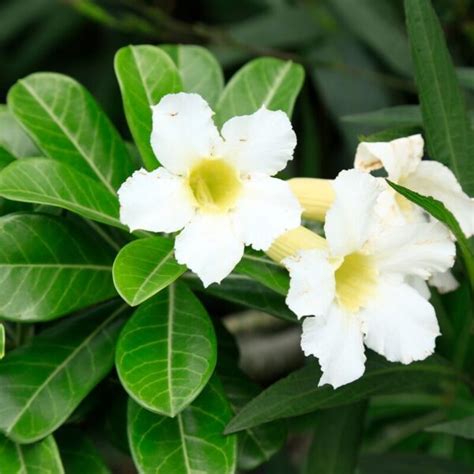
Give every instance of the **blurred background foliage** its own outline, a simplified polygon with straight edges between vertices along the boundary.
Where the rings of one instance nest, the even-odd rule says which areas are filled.
[[[249,59],[261,56],[272,56],[297,61],[306,68],[306,82],[296,105],[293,121],[298,137],[297,157],[288,172],[293,175],[333,178],[340,169],[351,167],[358,138],[405,123],[407,133],[417,129],[417,120],[407,120],[406,109],[401,120],[383,113],[371,122],[367,117],[360,121],[360,114],[392,107],[417,103],[410,53],[403,17],[403,2],[398,0],[63,0],[1,0],[0,5],[0,102],[5,102],[7,91],[17,79],[35,71],[56,71],[74,77],[87,87],[98,100],[126,138],[130,137],[113,68],[113,58],[119,48],[128,44],[186,43],[205,45],[216,55],[223,66],[227,78]],[[369,409],[362,467],[364,473],[381,474],[369,466],[378,466],[377,455],[393,448],[404,451],[420,450],[430,455],[450,457],[474,468],[474,452],[471,441],[423,431],[443,418],[436,408],[445,403],[430,395],[407,394],[375,397]],[[474,109],[474,54],[474,0],[432,0],[439,16],[465,92],[468,106]],[[295,460],[308,450],[311,439],[306,433],[317,423],[323,423],[316,414],[290,419],[289,449],[282,451],[260,472],[295,473]],[[403,473],[437,472],[440,462],[434,458],[431,471],[425,457],[422,471],[412,454],[394,455],[393,466],[403,466]],[[257,346],[251,334],[244,345],[243,355],[253,360],[274,361],[273,339],[255,358],[252,352]],[[243,360],[248,372],[266,385],[284,374],[272,372],[269,365],[253,368]],[[445,299],[448,309],[463,306],[455,299],[464,298],[464,288]],[[461,411],[474,410],[467,392],[452,409]],[[303,362],[299,350],[295,358],[282,365],[286,373]],[[214,315],[228,314],[230,308],[208,302]],[[126,458],[118,460],[123,472],[128,472]],[[122,433],[117,427],[106,425],[112,434]],[[234,323],[245,326],[245,319],[240,316]],[[97,389],[109,391],[108,381]],[[294,334],[292,345],[296,348],[298,335]],[[124,421],[112,416],[115,424]],[[273,323],[268,331],[276,332]],[[244,326],[236,332],[246,333]],[[434,304],[440,303],[435,295]]]
[[[113,55],[122,45],[138,43],[193,43],[208,46],[220,60],[228,77],[241,65],[251,58],[266,55],[292,59],[306,66],[307,78],[295,111],[294,122],[299,138],[297,158],[290,173],[311,176],[334,177],[340,169],[351,165],[358,137],[376,131],[365,122],[363,126],[343,117],[416,101],[409,47],[404,26],[402,1],[396,0],[173,0],[3,0],[0,4],[0,60],[3,66],[0,78],[0,92],[3,102],[7,90],[17,79],[35,71],[43,70],[61,72],[75,77],[93,93],[124,134],[128,134],[113,68]],[[457,66],[472,67],[474,43],[474,2],[470,0],[434,0],[434,5],[440,18]],[[462,83],[472,89],[474,80],[469,69],[459,72]]]

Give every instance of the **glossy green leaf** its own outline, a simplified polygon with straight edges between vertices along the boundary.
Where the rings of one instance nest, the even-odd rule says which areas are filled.
[[[32,214],[11,214],[0,218],[0,280],[2,288],[0,295],[0,314],[7,319],[22,321],[44,321],[53,319],[71,312],[111,298],[116,294],[112,279],[113,251],[108,244],[92,235],[86,235],[79,226],[50,215]]]
[[[474,440],[474,416],[470,416],[465,418],[453,420],[437,424],[430,427],[425,430],[429,432],[442,433],[460,437],[468,439]]]
[[[258,58],[248,63],[234,75],[226,86],[217,105],[215,122],[221,127],[227,120],[234,116],[250,114],[265,106],[271,110],[282,110],[291,117],[295,101],[304,81],[304,70],[302,66],[289,61],[285,61],[273,58]]]
[[[429,0],[405,0],[405,8],[408,32],[410,40],[415,70],[415,75],[422,112],[425,134],[430,154],[433,158],[447,165],[452,169],[466,193],[474,195],[474,134],[471,129],[463,96],[438,18]]]
[[[10,438],[21,443],[29,443],[40,439],[51,433],[64,422],[86,396],[109,371],[113,365],[115,343],[127,312],[127,306],[115,303],[108,303],[81,315],[69,318],[47,329],[34,338],[30,345],[25,345],[10,352],[0,364],[0,430]]]
[[[341,387],[335,390],[327,384],[321,387],[317,386],[321,373],[317,365],[313,360],[305,367],[294,372],[287,377],[276,382],[243,408],[227,427],[226,432],[233,432],[262,424],[273,420],[301,415],[320,409],[329,408],[356,402],[377,394],[396,393],[435,384],[443,378],[455,378],[455,371],[436,357],[432,357],[421,362],[416,362],[407,366],[388,362],[384,359],[371,353],[366,366],[366,371],[363,377],[352,383]]]
[[[285,296],[288,292],[289,284],[289,278],[288,273],[284,270],[282,266],[266,257],[263,253],[250,250],[247,250],[242,259],[237,265],[234,270],[237,273],[243,274],[251,278],[278,293]]]
[[[288,307],[285,302],[285,297],[250,279],[242,275],[231,274],[219,284],[215,284],[211,285],[205,289],[197,278],[189,277],[188,280],[197,291],[201,291],[214,297],[240,305],[246,308],[250,308],[262,311],[289,322],[297,322],[296,316]]]
[[[5,474],[65,474],[56,443],[53,437],[49,436],[42,440],[33,444],[23,445],[17,444],[0,435],[0,473]]]
[[[0,145],[4,148],[16,158],[36,156],[40,156],[41,153],[34,143],[21,127],[13,115],[9,112],[7,107],[1,104],[0,109]]]
[[[164,95],[182,90],[181,80],[177,69],[172,60],[159,47],[148,45],[139,45],[137,46],[128,46],[120,49],[115,56],[115,72],[120,86],[126,118],[134,140],[140,152],[143,162],[147,169],[152,170],[160,164],[150,145],[150,140],[152,125],[152,115],[150,106],[157,104]]]
[[[224,428],[232,413],[219,380],[213,377],[196,401],[176,417],[171,418],[149,412],[130,400],[128,414],[128,432],[133,458],[140,474],[188,474],[207,473],[234,474],[236,465],[236,435],[223,435]]]
[[[224,79],[222,70],[217,60],[207,49],[200,46],[190,45],[162,45],[161,47],[171,58],[177,66],[182,81],[183,91],[191,93],[196,93],[202,96],[213,109],[222,92],[224,85]]]
[[[3,324],[1,322],[0,324],[0,360],[4,358],[5,354],[6,339],[5,328]]]
[[[216,364],[216,341],[212,323],[205,309],[191,291],[183,284],[172,285],[145,303],[135,312],[122,331],[116,348],[116,366],[122,384],[132,398],[149,410],[169,416],[174,416],[185,408],[199,395],[211,376]]]
[[[319,411],[314,419],[315,425],[312,442],[309,453],[306,459],[303,474],[352,474],[356,472],[359,450],[362,439],[367,401],[361,401],[356,403],[330,409]]]
[[[50,73],[35,73],[17,82],[10,90],[8,96],[8,107],[38,145],[45,155],[67,164],[101,182],[114,195],[116,190],[134,170],[133,164],[125,144],[105,114],[89,93],[76,81],[66,76]]]
[[[115,260],[113,267],[114,282],[117,290],[124,300],[132,306],[136,306],[168,286],[186,271],[186,267],[177,263],[174,257],[174,240],[157,236],[133,241],[122,248]]]
[[[104,461],[92,442],[81,430],[73,428],[65,428],[60,431],[56,437],[57,442],[65,471],[68,474],[110,474],[111,472],[106,465]]]
[[[31,158],[14,161],[0,173],[0,196],[16,201],[36,203],[60,207],[71,211],[90,219],[106,224],[119,227],[123,227],[119,220],[119,206],[117,197],[110,193],[108,189],[101,183],[65,164],[49,158]]]
[[[361,474],[460,474],[472,474],[472,469],[457,462],[439,457],[430,456],[425,454],[405,453],[386,453],[388,454],[367,455],[362,457],[358,472]]]

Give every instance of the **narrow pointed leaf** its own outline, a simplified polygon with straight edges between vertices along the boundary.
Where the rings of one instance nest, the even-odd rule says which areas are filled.
[[[111,194],[107,188],[101,183],[65,164],[49,158],[30,158],[15,161],[0,173],[0,196],[16,201],[36,203],[60,207],[69,210],[87,218],[106,224],[118,227],[124,227],[119,220],[119,207],[117,197]]]
[[[356,403],[340,407],[320,411],[314,419],[314,427],[312,443],[305,464],[303,474],[352,474],[356,472],[359,450],[362,439],[367,401],[361,401]]]
[[[224,427],[231,415],[230,408],[218,379],[213,377],[199,397],[186,410],[172,418],[167,417],[149,412],[130,400],[128,412],[128,429],[131,448],[135,464],[141,474],[166,474],[170,473],[183,474],[211,473],[228,474],[234,474],[236,465],[236,435],[227,436],[223,434]]]
[[[350,384],[341,387],[335,390],[327,384],[321,387],[317,386],[321,373],[316,364],[312,361],[305,367],[276,382],[243,408],[227,427],[226,432],[234,432],[274,420],[306,414],[319,409],[335,407],[359,401],[376,394],[383,394],[396,393],[426,386],[435,385],[442,379],[452,379],[456,377],[456,372],[437,357],[431,357],[425,361],[413,363],[407,366],[388,362],[380,357],[371,354],[367,364],[366,372],[362,378]]]
[[[196,398],[209,380],[216,365],[216,341],[212,323],[205,309],[191,291],[183,284],[172,285],[142,305],[128,322],[121,333],[116,350],[116,366],[122,384],[132,398],[149,410],[169,416],[174,416],[180,412]]]
[[[191,93],[196,93],[202,96],[213,109],[222,92],[224,85],[224,79],[222,70],[217,60],[207,49],[200,46],[190,45],[161,45],[160,47],[169,55],[176,65],[179,71],[183,86],[183,91]]]
[[[0,105],[0,145],[4,148],[16,158],[36,156],[40,156],[41,153],[35,144],[22,128],[11,112],[8,109],[5,105]]]
[[[301,66],[290,61],[285,61],[273,58],[259,58],[250,62],[243,67],[234,75],[226,86],[217,105],[215,122],[221,127],[230,117],[251,114],[263,106],[271,110],[282,110],[291,117],[295,101],[304,80],[304,70]]]
[[[89,93],[76,81],[66,76],[50,73],[35,73],[17,82],[10,90],[8,96],[8,106],[12,112],[45,155],[69,165],[99,181],[113,194],[127,177],[132,174],[134,167],[125,144],[105,114]]]
[[[426,431],[438,433],[443,433],[460,437],[468,439],[474,440],[474,416],[470,416],[468,417],[449,421],[437,424],[430,427],[426,429]]]
[[[164,95],[182,90],[180,77],[176,66],[166,53],[156,46],[146,45],[128,46],[120,49],[115,56],[115,71],[121,91],[125,113],[130,130],[141,155],[143,162],[147,169],[152,170],[159,165],[158,158],[154,154],[150,144],[150,140],[152,125],[151,105],[157,104]]]
[[[186,271],[186,267],[177,263],[174,257],[174,240],[163,237],[151,237],[134,241],[124,246],[118,254],[114,262],[113,269],[114,282],[117,290],[124,300],[132,306],[136,306],[154,295],[170,284]]]
[[[0,360],[4,358],[5,354],[6,339],[5,328],[3,324],[1,322],[0,324]]]
[[[0,364],[0,430],[10,438],[21,443],[29,443],[40,439],[51,433],[65,421],[87,395],[112,368],[115,342],[127,312],[127,306],[109,303],[81,315],[69,318],[44,331],[34,338],[32,343],[21,347],[9,353]]]
[[[0,472],[7,474],[65,474],[57,446],[52,436],[49,436],[42,440],[33,444],[23,445],[17,444],[0,434]]]
[[[391,127],[416,126],[421,126],[423,122],[420,106],[416,105],[403,105],[375,110],[358,114],[346,115],[342,117],[342,121],[351,123],[362,124],[368,126],[382,127],[386,128]]]
[[[61,429],[56,438],[66,474],[110,474],[111,472],[90,439],[79,429],[69,428]]]
[[[452,169],[467,194],[474,195],[474,134],[471,130],[464,99],[446,43],[440,23],[432,6],[430,0],[405,0],[405,9],[407,21],[407,25],[415,71],[415,75],[421,107],[425,132],[429,151],[432,157],[448,166]]]
[[[106,242],[91,235],[86,235],[79,226],[50,215],[32,214],[11,214],[0,218],[0,280],[2,288],[0,295],[0,313],[3,318],[20,321],[44,321],[53,319],[71,312],[111,298],[116,294],[112,279],[113,251]]]

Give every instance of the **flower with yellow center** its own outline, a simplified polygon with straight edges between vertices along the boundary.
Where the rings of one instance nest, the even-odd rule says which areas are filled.
[[[245,245],[250,245],[257,250],[267,250],[278,236],[300,224],[301,208],[286,182],[272,177],[291,160],[296,143],[296,137],[287,115],[281,111],[270,111],[263,107],[251,115],[234,117],[224,124],[220,134],[212,120],[213,112],[203,98],[196,94],[179,93],[166,95],[158,104],[152,107],[153,115],[151,145],[162,166],[151,172],[142,169],[135,172],[119,189],[120,218],[132,231],[138,229],[156,232],[174,232],[182,230],[175,240],[175,255],[178,262],[185,264],[200,277],[205,286],[220,281],[229,274],[242,257]]]
[[[334,202],[326,215],[325,230],[326,240],[301,227],[278,238],[267,252],[270,257],[283,263],[290,272],[290,287],[287,297],[287,304],[299,317],[308,316],[303,322],[302,347],[306,355],[318,357],[323,373],[318,385],[328,383],[336,387],[346,384],[362,376],[365,364],[364,345],[386,357],[390,361],[399,361],[406,364],[425,358],[433,352],[439,329],[433,307],[420,293],[406,282],[408,276],[416,276],[426,279],[434,272],[446,271],[454,263],[455,247],[446,228],[440,222],[418,222],[401,226],[385,231],[377,225],[376,204],[384,188],[383,183],[370,175],[356,170],[341,172],[333,182]]]

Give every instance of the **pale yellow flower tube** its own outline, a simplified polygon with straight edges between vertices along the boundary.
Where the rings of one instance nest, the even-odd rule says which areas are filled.
[[[326,213],[334,201],[335,195],[331,180],[312,178],[295,178],[287,180],[293,193],[297,198],[303,208],[303,217],[311,220],[324,221]]]

